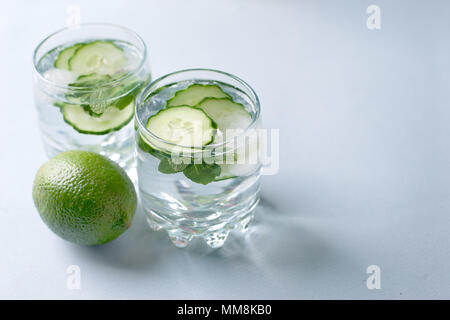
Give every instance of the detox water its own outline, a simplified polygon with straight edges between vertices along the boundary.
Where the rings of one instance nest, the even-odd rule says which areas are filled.
[[[36,49],[35,60],[35,101],[41,133],[47,155],[51,157],[62,151],[80,149],[95,152],[106,156],[126,168],[134,167],[134,147],[133,126],[134,100],[140,90],[150,79],[150,71],[146,61],[145,44],[140,47],[129,41],[102,38],[65,42],[53,47],[46,44],[46,40]],[[89,64],[98,61],[103,62],[107,66],[113,54],[107,50],[96,52],[92,50],[78,59],[88,67],[89,72],[79,73],[59,67],[55,63],[65,49],[98,42],[109,44],[112,49],[123,55],[123,65],[109,74],[103,70],[97,70]],[[90,25],[82,28],[98,28],[106,28],[102,31],[114,32],[114,26]],[[91,110],[96,106],[101,106],[106,105],[104,113],[97,114]],[[59,33],[70,33],[70,29],[66,29]],[[111,105],[122,109],[107,108]],[[60,36],[58,32],[49,38]],[[76,50],[71,56],[77,56]]]
[[[243,90],[226,82],[206,79],[188,79],[168,84],[159,88],[153,87],[143,93],[138,104],[136,117],[137,161],[139,186],[141,201],[151,228],[155,230],[163,229],[167,231],[171,240],[176,246],[185,247],[192,238],[197,236],[203,238],[210,247],[221,247],[232,229],[246,230],[259,201],[260,177],[261,165],[257,157],[248,157],[248,153],[259,153],[258,140],[250,139],[249,135],[254,135],[260,126],[259,111],[259,104],[255,104],[255,99]],[[218,164],[222,172],[211,182],[204,184],[194,181],[182,172],[167,174],[161,172],[161,159],[151,151],[145,138],[147,129],[143,128],[148,119],[166,107],[167,101],[183,90],[194,84],[217,86],[236,103],[242,105],[251,118],[250,124],[239,115],[231,115],[231,125],[238,129],[241,124],[252,128],[242,127],[242,135],[246,134],[247,138],[233,143],[223,144],[222,131],[217,129],[215,140],[209,147],[216,156],[231,154],[247,154],[239,164],[235,162]]]

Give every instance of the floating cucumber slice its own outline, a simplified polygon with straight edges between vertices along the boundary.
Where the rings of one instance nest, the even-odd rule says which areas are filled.
[[[163,109],[148,119],[146,127],[155,135],[169,143],[165,143],[154,139],[150,140],[151,145],[157,149],[172,151],[176,150],[183,151],[172,144],[190,147],[201,147],[210,144],[213,140],[217,125],[204,111],[190,106],[177,106]]]
[[[59,53],[57,58],[54,63],[54,66],[59,69],[69,70],[69,60],[73,55],[77,49],[83,45],[82,43],[78,43],[64,49]]]
[[[77,131],[81,133],[88,134],[102,135],[110,132],[119,130],[131,120],[134,114],[134,103],[132,102],[125,108],[121,110],[114,107],[109,107],[101,116],[92,116],[91,112],[87,106],[80,105],[64,104],[60,108],[64,118],[65,122],[72,126]]]
[[[206,112],[217,124],[219,129],[224,132],[227,129],[246,129],[250,125],[252,121],[252,117],[250,113],[245,109],[243,105],[235,102],[229,98],[204,98],[196,107]]]
[[[218,85],[202,84],[193,84],[184,89],[176,92],[174,96],[167,101],[167,106],[174,106],[183,105],[194,106],[207,97],[225,98],[226,97],[231,98],[228,94],[223,91]]]
[[[217,124],[220,131],[215,138],[215,143],[223,142],[226,134],[230,134],[226,129],[240,129],[244,130],[252,123],[252,115],[245,109],[243,105],[235,102],[228,98],[204,98],[196,107],[206,112]],[[247,139],[238,142],[239,144],[233,152],[232,163],[228,163],[220,164],[221,170],[221,174],[213,181],[220,181],[228,179],[251,175],[258,167],[257,154],[252,153],[258,153],[257,144],[250,148],[249,143],[259,143],[255,136],[254,139]],[[238,131],[234,134],[239,134],[243,131]],[[229,135],[226,139],[232,138]],[[222,159],[223,162],[229,159]]]
[[[126,57],[122,49],[110,41],[94,41],[82,45],[76,49],[72,56],[68,61],[69,69],[70,70],[82,75],[85,75],[93,73],[102,74],[113,74],[123,69],[126,63]]]
[[[259,150],[258,146],[259,142],[256,136],[249,135],[250,139],[246,139],[237,145],[236,148],[231,151],[232,159],[227,159],[225,154],[221,161],[224,162],[218,165],[221,167],[221,172],[220,176],[216,177],[215,181],[219,181],[239,177],[248,176],[252,174],[260,167],[259,154]]]
[[[220,176],[216,177],[214,181],[219,181],[239,177],[248,176],[252,174],[257,170],[260,165],[257,159],[257,155],[253,155],[256,157],[252,157],[244,153],[245,148],[239,148],[236,152],[236,161],[233,163],[228,163],[220,164],[221,172]]]

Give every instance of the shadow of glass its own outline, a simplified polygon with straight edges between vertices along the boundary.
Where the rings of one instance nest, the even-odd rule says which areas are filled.
[[[291,269],[298,272],[305,271],[315,272],[323,266],[334,263],[339,257],[330,244],[325,241],[314,229],[305,224],[302,216],[280,211],[266,199],[262,199],[261,203],[257,209],[255,219],[247,232],[243,233],[237,230],[233,230],[225,244],[221,249],[211,249],[200,239],[194,239],[187,248],[180,249],[173,246],[166,233],[162,231],[156,232],[150,231],[141,207],[138,211],[130,229],[117,239],[105,245],[96,247],[75,247],[78,254],[92,261],[122,269],[128,269],[138,272],[150,272],[156,266],[166,266],[171,263],[181,264],[186,272],[207,266],[219,271],[238,266],[246,269],[264,272]]]

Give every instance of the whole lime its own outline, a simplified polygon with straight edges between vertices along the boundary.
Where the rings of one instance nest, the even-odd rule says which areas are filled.
[[[117,237],[130,227],[137,205],[137,198],[133,184],[123,169],[112,161],[96,153],[84,151],[66,151],[55,156],[41,166],[36,175],[33,188],[33,199],[36,207],[42,219],[52,231],[65,240],[84,245],[95,245],[107,243]]]

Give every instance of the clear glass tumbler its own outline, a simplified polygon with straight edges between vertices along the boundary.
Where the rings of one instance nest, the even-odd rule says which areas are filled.
[[[134,152],[133,121],[135,106],[135,98],[150,80],[150,70],[148,62],[146,45],[136,33],[123,27],[107,24],[83,24],[78,26],[62,29],[45,38],[36,48],[33,56],[34,74],[34,94],[39,123],[46,153],[50,158],[60,152],[73,149],[80,149],[96,152],[108,157],[127,169],[134,166],[135,162]]]
[[[140,198],[150,226],[153,230],[165,229],[173,243],[179,247],[184,247],[195,237],[202,237],[209,246],[214,248],[221,247],[232,229],[246,230],[253,216],[259,200],[261,164],[259,160],[260,141],[258,133],[261,125],[259,100],[255,92],[246,82],[235,76],[221,71],[206,69],[190,69],[171,73],[156,80],[146,87],[137,100],[135,116],[135,130],[137,145],[137,164]],[[169,129],[173,137],[183,140],[183,135],[192,133],[192,125],[196,120],[175,110],[181,110],[198,115],[197,109],[202,109],[214,121],[212,142],[202,146],[188,146],[174,143],[175,140],[165,139],[155,133],[156,126],[166,133]],[[181,108],[173,108],[181,103]]]

